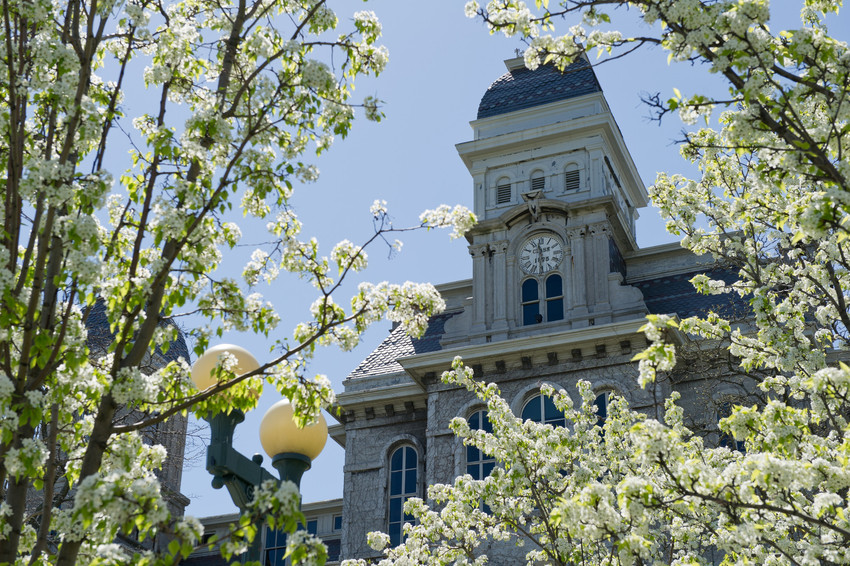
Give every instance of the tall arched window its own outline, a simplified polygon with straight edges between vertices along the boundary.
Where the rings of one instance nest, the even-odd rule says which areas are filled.
[[[539,323],[556,321],[564,319],[564,303],[563,280],[560,274],[551,274],[542,281],[535,278],[526,279],[521,286],[522,321],[525,326]],[[541,291],[540,286],[543,285],[542,293],[545,303],[542,313],[540,303]]]
[[[537,279],[532,278],[525,280],[522,284],[521,292],[523,319],[523,325],[530,325],[542,322],[542,316],[540,312],[539,295],[539,285]]]
[[[612,391],[603,391],[597,395],[594,401],[594,406],[596,411],[597,421],[597,425],[600,429],[600,434],[604,439],[604,425],[607,419],[609,402]]]
[[[731,434],[720,431],[719,446],[727,448],[731,450],[736,450],[743,453],[746,451],[745,446],[745,442],[736,440]],[[721,402],[717,410],[718,416],[718,422],[723,419],[731,416],[733,407],[733,401],[730,399],[726,399]]]
[[[390,458],[389,499],[389,512],[388,533],[390,537],[392,546],[398,546],[403,540],[403,523],[414,521],[412,516],[404,514],[403,509],[404,502],[408,499],[417,495],[417,476],[418,456],[416,450],[410,446],[402,446],[394,451]]]
[[[545,282],[546,312],[546,321],[550,321],[562,320],[564,317],[563,285],[561,276],[557,274],[553,274],[548,276]]]
[[[466,446],[466,473],[470,474],[475,480],[484,480],[490,473],[495,465],[495,459],[482,453],[481,451],[473,446]],[[471,430],[484,430],[485,432],[492,433],[492,426],[488,418],[486,410],[479,410],[472,414],[468,420],[469,426]]]
[[[522,420],[530,420],[544,424],[549,424],[562,427],[566,425],[565,415],[556,406],[550,397],[538,394],[527,401],[523,407],[521,414]]]
[[[611,392],[608,390],[597,395],[594,402],[594,405],[596,409],[597,420],[597,424],[600,428],[603,427],[607,418],[609,399]]]

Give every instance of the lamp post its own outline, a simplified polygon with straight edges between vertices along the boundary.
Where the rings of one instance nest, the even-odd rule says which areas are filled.
[[[266,480],[283,481],[291,481],[300,489],[300,481],[303,474],[323,449],[327,438],[327,424],[322,414],[314,424],[300,428],[294,423],[292,405],[285,399],[273,404],[262,418],[259,434],[262,446],[272,460],[272,464],[280,475],[280,480],[276,479],[262,467],[263,456],[256,453],[250,460],[232,447],[235,426],[244,421],[244,413],[238,409],[202,417],[210,424],[211,436],[207,452],[206,470],[213,476],[212,485],[216,490],[226,486],[233,501],[241,511],[245,511],[254,494],[254,489]],[[229,354],[235,358],[236,364],[230,369],[238,376],[258,369],[260,365],[251,353],[239,346],[224,344],[210,348],[196,360],[192,368],[191,377],[196,386],[202,391],[217,383],[213,375],[222,355]],[[260,537],[259,531],[242,561],[260,561]]]

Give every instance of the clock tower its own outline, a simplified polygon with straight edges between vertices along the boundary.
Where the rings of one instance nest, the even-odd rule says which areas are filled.
[[[451,482],[463,473],[482,481],[500,462],[462,442],[449,430],[452,419],[466,419],[471,429],[487,429],[487,409],[468,389],[443,382],[440,377],[459,355],[478,380],[495,384],[517,418],[565,427],[565,417],[541,391],[543,383],[567,392],[579,406],[578,381],[588,382],[598,418],[604,420],[612,393],[624,398],[630,408],[650,414],[663,410],[657,401],[675,389],[681,396],[681,406],[705,432],[716,426],[711,403],[728,398],[734,380],[713,380],[714,374],[689,367],[675,380],[660,380],[652,391],[640,388],[634,354],[647,344],[641,330],[647,314],[703,315],[710,311],[729,314],[748,312],[748,302],[734,294],[699,295],[688,281],[699,272],[732,281],[736,277],[707,257],[696,256],[676,243],[638,249],[634,231],[639,209],[648,205],[648,196],[590,64],[583,58],[561,72],[545,64],[532,72],[518,59],[506,61],[508,72],[491,85],[480,102],[471,140],[456,147],[472,178],[477,225],[466,235],[473,264],[472,278],[437,286],[447,305],[444,312],[431,318],[423,336],[413,339],[399,325],[344,381],[339,425],[331,428],[331,436],[346,448],[345,489],[342,517],[342,556],[352,558],[381,559],[367,544],[367,532],[385,528],[394,544],[403,540],[403,502],[410,497],[426,497],[426,485]],[[493,564],[518,564],[526,554],[511,541],[483,540],[479,552],[489,555]],[[688,338],[671,330],[670,339],[684,341]]]
[[[548,65],[530,72],[519,58],[506,61],[508,72],[493,83],[482,98],[476,119],[471,123],[474,139],[456,146],[474,181],[474,210],[480,222],[467,237],[473,264],[471,305],[459,316],[448,322],[442,344],[483,343],[598,325],[642,317],[647,311],[640,291],[623,283],[626,276],[623,255],[636,250],[635,225],[639,209],[647,205],[649,198],[589,62],[583,57],[562,72]]]

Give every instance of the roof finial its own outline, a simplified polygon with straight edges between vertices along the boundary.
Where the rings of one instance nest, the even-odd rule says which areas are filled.
[[[519,48],[515,48],[515,56],[518,57],[522,56],[522,50]]]

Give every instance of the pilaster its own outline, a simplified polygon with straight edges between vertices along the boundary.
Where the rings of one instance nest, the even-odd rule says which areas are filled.
[[[607,184],[607,180],[604,169],[604,154],[601,147],[588,147],[590,160],[590,178],[591,196],[594,197],[602,196],[609,193]]]
[[[610,270],[609,229],[607,222],[593,224],[588,227],[592,260],[591,286],[594,294],[594,324],[603,324],[611,321],[611,308],[609,296],[608,274]]]
[[[502,240],[490,245],[490,248],[493,253],[492,257],[493,271],[493,292],[492,294],[494,301],[493,321],[491,329],[494,333],[506,333],[508,328],[506,308],[509,301],[508,291],[507,262],[507,252],[509,245],[509,240]]]
[[[569,318],[573,321],[573,327],[581,327],[587,325],[586,319],[588,314],[587,303],[587,286],[586,279],[585,252],[586,236],[584,227],[568,229],[567,234],[570,242],[572,266],[569,289],[572,307]]]
[[[473,260],[473,301],[472,310],[473,312],[471,330],[472,333],[483,332],[486,330],[486,305],[489,298],[487,293],[486,284],[486,265],[490,247],[485,243],[483,244],[474,244],[469,246],[469,252]]]

